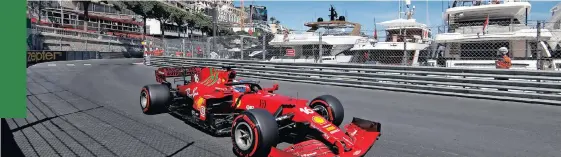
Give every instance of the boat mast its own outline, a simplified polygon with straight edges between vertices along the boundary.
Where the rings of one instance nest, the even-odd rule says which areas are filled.
[[[398,12],[398,19],[401,19],[402,8],[401,4],[402,6],[401,2],[402,4],[401,0],[399,0],[398,3],[398,9],[399,7]]]
[[[429,10],[428,5],[428,0],[426,0],[426,12],[425,17],[426,15],[426,20],[427,26],[430,26],[429,16],[428,15],[429,13],[428,8]]]
[[[414,8],[414,5],[412,9],[408,7],[411,5],[411,0],[405,0],[406,2],[406,8],[405,15],[407,20],[408,18],[408,20],[412,18],[415,7]]]

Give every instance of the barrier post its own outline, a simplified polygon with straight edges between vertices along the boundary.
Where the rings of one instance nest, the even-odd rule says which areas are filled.
[[[244,60],[244,49],[243,51],[244,44],[244,40],[243,42],[244,38],[243,36],[239,37],[241,38],[240,47],[241,60]]]
[[[185,51],[185,40],[186,39],[182,38],[181,51],[183,54]],[[184,57],[184,56],[183,55],[183,57]]]
[[[263,44],[262,53],[262,60],[266,60],[266,53],[265,55],[266,51],[266,35],[264,34],[262,38],[262,46]]]
[[[319,52],[318,59],[318,63],[322,63],[323,50],[322,46],[323,48],[322,39],[322,33],[320,32],[318,32],[319,36]]]
[[[542,70],[544,69],[543,64],[542,53],[543,53],[539,47],[541,46],[541,38],[540,40],[541,34],[541,22],[539,21],[537,21],[537,26],[536,30],[537,32],[536,39],[538,44],[537,47],[536,51],[537,51],[536,55],[537,61],[537,70]]]

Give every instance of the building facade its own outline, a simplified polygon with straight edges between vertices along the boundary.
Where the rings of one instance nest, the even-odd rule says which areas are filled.
[[[31,1],[28,3],[27,16],[31,23],[44,26],[68,29],[81,30],[87,30],[88,32],[130,37],[133,38],[141,38],[142,31],[142,17],[139,16],[128,10],[117,11],[113,7],[100,3],[91,3],[88,8],[89,13],[88,18],[84,18],[84,10],[81,2],[73,1]],[[84,29],[84,22],[87,21],[87,29]]]
[[[164,2],[172,6],[174,6],[184,10],[188,12],[200,12],[209,17],[212,18],[213,12],[213,6],[216,4],[218,14],[217,19],[218,24],[230,27],[237,24],[241,22],[242,17],[246,17],[246,13],[242,10],[238,8],[234,7],[233,0],[211,0],[213,1],[205,0],[179,1],[172,1],[168,0]],[[191,36],[197,37],[205,35],[200,31],[195,29],[190,31],[186,26],[180,27],[173,23],[166,23],[163,28],[166,36],[180,37]],[[160,35],[161,29],[160,25],[158,21],[154,19],[147,19],[147,26],[151,35]]]

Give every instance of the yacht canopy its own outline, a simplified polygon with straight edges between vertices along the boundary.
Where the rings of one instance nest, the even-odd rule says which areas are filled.
[[[416,20],[414,19],[396,19],[394,20],[386,21],[379,23],[377,24],[379,24],[386,27],[386,28],[405,27],[420,27],[422,28],[427,27],[425,24],[416,22]]]

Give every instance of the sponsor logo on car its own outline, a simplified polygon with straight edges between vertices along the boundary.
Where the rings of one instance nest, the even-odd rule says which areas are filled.
[[[323,127],[327,129],[326,130],[332,134],[336,133],[340,131],[337,127],[330,124]]]
[[[255,107],[251,105],[247,105],[246,108],[248,110],[256,108]]]
[[[317,116],[313,116],[312,119],[312,121],[320,125],[322,125],[326,123],[326,121],[323,117]]]
[[[236,102],[236,108],[238,108],[241,104],[241,99],[238,103],[238,99],[240,98],[236,98],[234,101],[235,104]]]
[[[354,152],[353,155],[359,155],[361,152],[361,150],[358,150]]]
[[[204,102],[204,98],[201,97],[197,100],[196,105],[198,107],[202,106]]]

